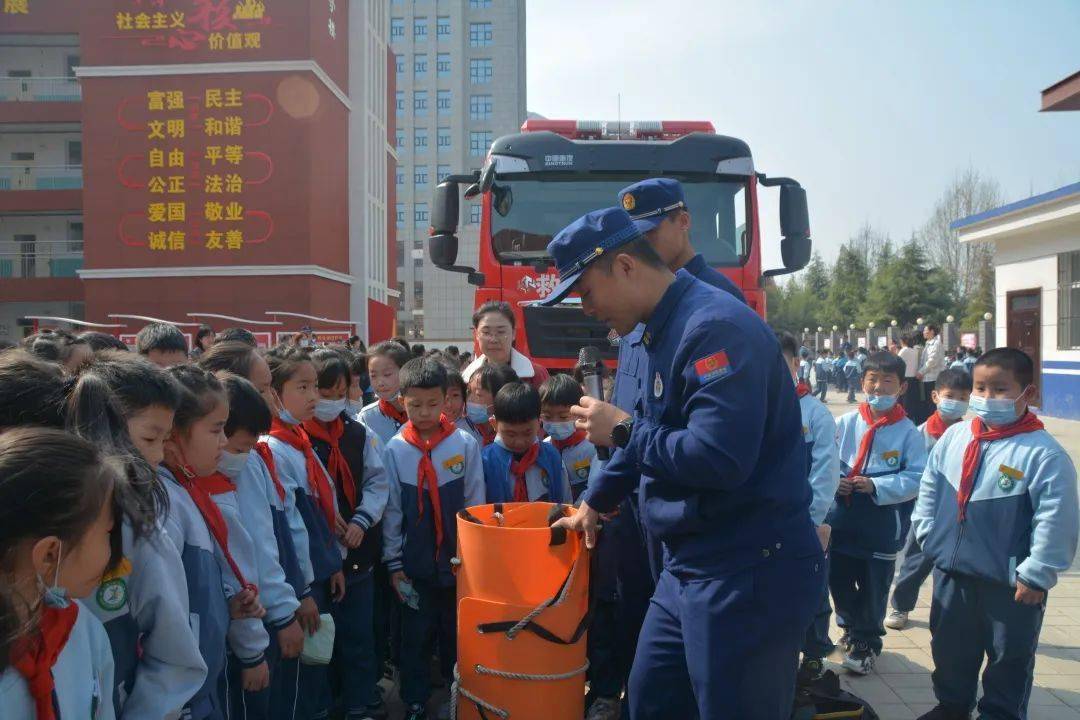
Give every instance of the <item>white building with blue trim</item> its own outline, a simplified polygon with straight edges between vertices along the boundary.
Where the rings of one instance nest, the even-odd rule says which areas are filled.
[[[1080,181],[1051,191],[958,220],[951,225],[959,234],[960,242],[993,242],[995,249],[996,338],[999,345],[1019,348],[1031,355],[1036,364],[1036,379],[1040,387],[1040,411],[1045,415],[1080,420]]]

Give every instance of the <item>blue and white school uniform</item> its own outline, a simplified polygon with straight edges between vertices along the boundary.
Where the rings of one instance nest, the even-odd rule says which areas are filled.
[[[388,443],[391,438],[396,435],[403,425],[396,420],[386,415],[381,411],[378,398],[376,401],[364,407],[359,414],[358,418],[366,427],[377,435],[384,446]]]
[[[457,428],[473,436],[482,449],[484,446],[483,436],[472,421],[467,416],[463,416],[456,419],[454,423]]]
[[[552,444],[538,442],[540,449],[536,463],[524,472],[529,502],[571,503],[573,499],[568,476],[559,453]],[[509,472],[515,456],[505,446],[501,438],[497,436],[494,442],[482,449],[487,502],[513,502],[516,479]]]
[[[551,444],[559,453],[570,484],[572,499],[575,502],[588,485],[589,480],[593,473],[593,466],[597,464],[597,451],[595,445],[587,440],[583,440],[575,445],[569,446],[561,450],[554,444],[553,438],[547,437],[544,442]]]

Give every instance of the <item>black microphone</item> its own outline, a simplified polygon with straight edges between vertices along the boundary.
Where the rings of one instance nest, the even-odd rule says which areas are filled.
[[[594,346],[584,346],[579,350],[578,365],[582,374],[582,383],[584,387],[585,395],[598,400],[604,401],[602,377],[602,362],[599,349]],[[611,453],[610,448],[597,445],[597,452],[598,458],[604,461],[609,460]]]

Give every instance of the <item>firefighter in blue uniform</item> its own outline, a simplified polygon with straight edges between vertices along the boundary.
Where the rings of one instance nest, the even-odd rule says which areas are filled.
[[[578,511],[558,524],[585,533],[586,545],[595,545],[598,514],[612,512],[640,481],[641,518],[648,531],[663,542],[663,568],[640,635],[628,692],[631,719],[748,717],[782,720],[791,713],[798,651],[824,585],[822,550],[811,521],[799,406],[775,335],[747,305],[681,271],[672,274],[623,208],[590,212],[560,232],[547,248],[559,270],[560,284],[544,304],[557,303],[573,289],[579,292],[584,310],[624,335],[642,322],[646,385],[631,417],[607,403],[584,398],[574,412],[592,440],[606,438],[618,449],[584,494]]]

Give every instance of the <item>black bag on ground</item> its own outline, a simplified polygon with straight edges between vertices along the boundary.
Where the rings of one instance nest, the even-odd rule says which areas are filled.
[[[866,702],[841,688],[839,678],[831,669],[808,685],[798,686],[791,720],[837,720],[847,718],[856,718],[860,720],[879,720],[879,716]]]

